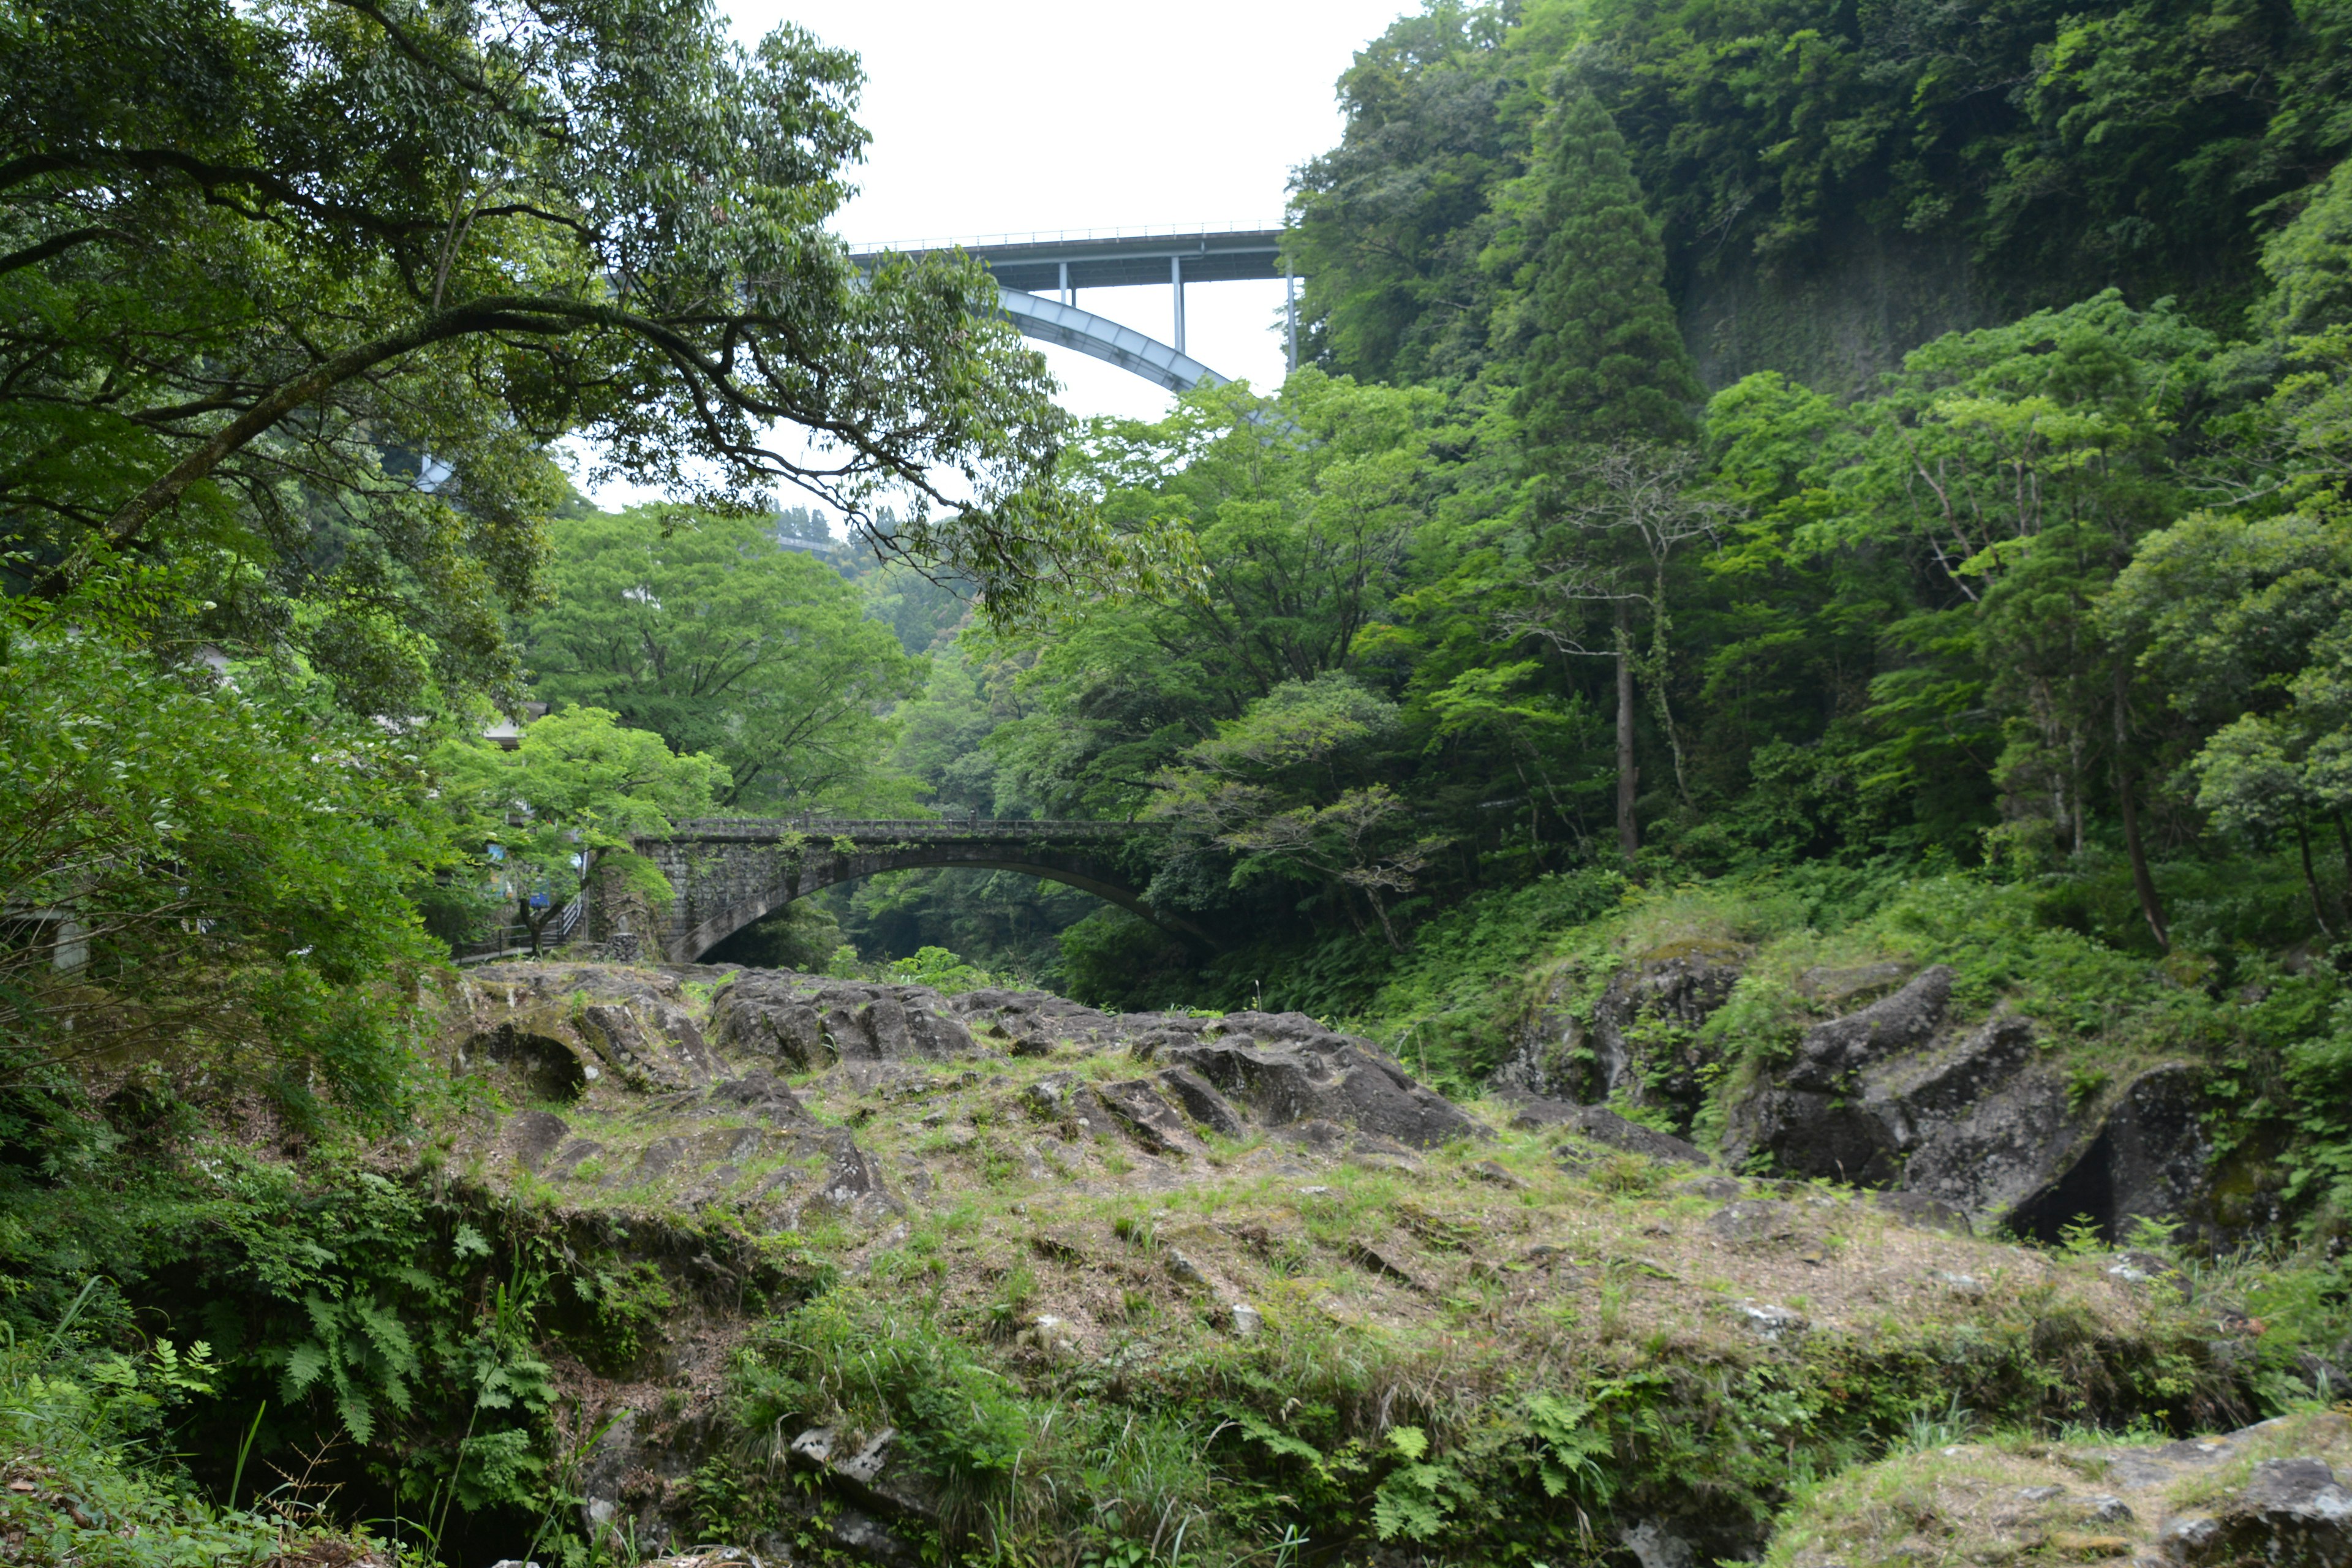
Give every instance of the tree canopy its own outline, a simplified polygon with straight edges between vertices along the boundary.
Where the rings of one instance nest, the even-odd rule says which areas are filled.
[[[496,684],[512,676],[499,617],[528,607],[561,484],[547,448],[564,435],[586,437],[614,473],[720,508],[765,507],[777,483],[814,494],[859,524],[886,496],[900,510],[877,548],[950,567],[979,585],[994,615],[1014,616],[1063,578],[1114,579],[1144,558],[1055,482],[1064,426],[1041,361],[994,318],[985,273],[950,260],[893,262],[862,274],[823,226],[845,195],[840,170],[861,153],[856,60],[785,26],[749,50],[729,42],[709,1],[504,0],[452,8],[415,0],[44,0],[10,8],[0,37],[0,516],[25,581],[54,594],[109,551],[166,552],[204,564],[214,634],[302,653],[362,710],[413,712],[435,687]]]
[[[920,671],[887,625],[866,617],[860,593],[824,559],[782,546],[760,521],[648,506],[622,514],[562,519],[551,525],[552,604],[527,622],[523,637],[541,697],[611,710],[626,725],[656,732],[678,752],[708,752],[725,764],[731,782],[716,798],[721,807],[777,812],[820,808],[853,816],[887,788],[881,774],[892,734],[881,713],[915,690]]]

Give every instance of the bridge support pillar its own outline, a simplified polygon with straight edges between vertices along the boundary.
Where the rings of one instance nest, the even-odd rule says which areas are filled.
[[[1171,256],[1171,278],[1173,292],[1173,345],[1181,355],[1185,353],[1186,333],[1184,288],[1181,256]]]
[[[1066,306],[1075,306],[1075,291],[1071,286],[1068,263],[1066,259],[1058,264],[1060,302]]]

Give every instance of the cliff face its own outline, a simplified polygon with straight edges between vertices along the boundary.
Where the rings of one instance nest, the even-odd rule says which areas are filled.
[[[1682,331],[1710,393],[1757,372],[1773,371],[1824,394],[1843,398],[1863,392],[1882,374],[1896,369],[1906,353],[1945,333],[1988,328],[2004,318],[1972,278],[1965,238],[1956,234],[1888,235],[1856,222],[1808,263],[1772,272],[1750,267],[1697,270],[1685,284],[1678,308]]]

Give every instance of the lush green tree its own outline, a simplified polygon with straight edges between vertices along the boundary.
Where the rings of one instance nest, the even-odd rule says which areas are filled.
[[[1043,363],[993,312],[994,287],[975,265],[897,262],[861,275],[824,225],[845,195],[838,170],[861,151],[856,60],[786,26],[750,50],[730,43],[710,0],[495,0],[462,6],[373,0],[36,0],[0,29],[0,521],[35,584],[56,593],[107,551],[159,550],[205,567],[215,634],[306,652],[362,710],[406,713],[439,685],[494,682],[509,671],[498,617],[527,604],[560,482],[546,448],[567,433],[586,437],[612,472],[719,506],[772,510],[772,487],[796,486],[861,525],[887,497],[904,514],[867,542],[889,553],[949,563],[981,587],[992,616],[1016,616],[1067,578],[1114,579],[1142,558],[1053,479],[1064,428]],[[818,436],[822,457],[770,432],[793,425]]]
[[[47,1068],[106,1057],[268,1081],[295,1113],[310,1110],[312,1073],[346,1109],[372,1117],[393,1113],[401,1099],[417,988],[436,953],[409,900],[417,882],[454,859],[413,738],[336,715],[320,689],[283,684],[267,667],[215,671],[144,637],[172,608],[139,584],[98,578],[52,605],[23,598],[0,601],[0,901],[8,939],[0,944],[0,1081],[16,1085]]]
[[[1594,449],[1570,478],[1576,499],[1549,537],[1528,580],[1527,607],[1505,614],[1506,624],[1544,640],[1563,655],[1606,658],[1613,663],[1616,683],[1615,760],[1619,853],[1630,864],[1638,849],[1635,687],[1646,688],[1672,761],[1677,794],[1685,805],[1692,804],[1686,767],[1671,700],[1673,647],[1669,583],[1678,555],[1719,532],[1727,504],[1695,494],[1698,458],[1694,449],[1622,442]],[[1606,637],[1594,637],[1590,612],[1597,606],[1607,613]],[[1635,643],[1636,615],[1647,627],[1646,649]]]
[[[1402,952],[1402,942],[1391,913],[1391,900],[1411,891],[1445,840],[1414,831],[1412,805],[1384,782],[1361,782],[1369,757],[1397,722],[1396,707],[1338,671],[1282,684],[1183,753],[1179,763],[1157,779],[1152,815],[1202,832],[1235,857],[1231,880],[1235,887],[1271,878],[1341,889],[1341,907],[1356,920],[1352,892],[1370,910],[1390,946]]]
[[[1514,408],[1532,459],[1540,467],[1556,465],[1572,449],[1623,441],[1676,441],[1691,437],[1702,393],[1664,284],[1664,257],[1655,223],[1645,209],[1622,138],[1594,93],[1574,89],[1544,129],[1549,144],[1539,173],[1540,195],[1528,247],[1532,254],[1515,334],[1524,345]]]
[[[883,715],[893,702],[914,692],[922,671],[885,625],[866,617],[864,596],[823,558],[781,546],[760,521],[648,506],[620,514],[564,519],[550,525],[551,605],[528,621],[522,633],[537,693],[551,700],[609,709],[625,724],[656,732],[677,752],[709,753],[725,765],[730,781],[717,799],[721,807],[787,812],[818,808],[850,815],[906,794],[885,773],[892,729]]]
[[[1282,684],[1354,667],[1361,640],[1396,587],[1424,499],[1430,435],[1440,404],[1433,395],[1359,385],[1309,370],[1293,376],[1275,399],[1259,399],[1241,384],[1189,395],[1160,423],[1107,422],[1096,427],[1082,454],[1084,481],[1099,491],[1104,515],[1124,528],[1160,523],[1181,531],[1209,572],[1108,612],[1079,607],[1050,634],[1032,638],[1035,663],[1024,680],[1037,711],[996,729],[989,742],[1004,763],[1000,781],[1049,811],[1131,816],[1150,795],[1150,779],[1178,752]]]
[[[729,782],[725,766],[703,753],[677,754],[652,731],[623,727],[609,710],[578,706],[549,713],[527,725],[512,750],[479,740],[446,742],[434,758],[445,797],[464,837],[481,854],[485,872],[507,889],[538,953],[544,929],[570,900],[601,879],[617,897],[660,904],[672,896],[667,879],[652,861],[634,852],[633,837],[669,833],[676,818],[709,810]]]
[[[1509,26],[1505,8],[1433,0],[1421,15],[1405,16],[1360,51],[1337,85],[1346,123],[1341,142],[1298,172],[1286,253],[1304,279],[1302,354],[1331,372],[1372,380],[1408,382],[1475,375],[1487,359],[1496,275],[1481,259],[1497,222],[1488,210],[1492,192],[1525,171],[1528,125],[1543,105],[1516,81],[1500,48]]]
[[[1986,6],[1842,5],[1821,0],[1501,0],[1481,6],[1433,2],[1362,48],[1338,85],[1347,121],[1339,144],[1303,169],[1295,211],[1309,336],[1328,370],[1401,382],[1475,376],[1507,354],[1508,324],[1494,321],[1519,256],[1515,214],[1553,87],[1594,91],[1619,128],[1664,238],[1668,289],[1679,302],[1715,284],[1745,301],[1727,348],[1748,368],[1831,374],[1789,359],[1817,290],[1871,268],[1891,282],[1892,334],[2065,305],[2116,285],[2137,304],[2174,295],[2202,325],[2232,330],[2262,288],[2254,259],[2279,216],[2352,144],[2340,108],[2352,62],[2352,20],[2340,6],[2281,0],[2023,0]],[[1918,340],[1895,337],[1875,347],[1843,394]],[[1966,288],[1934,297],[1965,271]]]
[[[2329,922],[2309,842],[2315,829],[2333,825],[2344,853],[2347,885],[2352,887],[2352,521],[2294,512],[2267,518],[2199,512],[2146,540],[2101,608],[2107,623],[2137,647],[2139,664],[2157,678],[2172,708],[2191,721],[2202,741],[2180,768],[2185,784],[2219,828],[2261,840],[2283,836],[2296,844],[2315,920],[2325,931]]]

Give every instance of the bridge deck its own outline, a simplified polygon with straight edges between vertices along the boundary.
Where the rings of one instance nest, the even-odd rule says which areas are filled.
[[[695,819],[677,821],[667,838],[740,842],[772,842],[793,833],[821,841],[841,837],[857,841],[960,840],[1012,843],[1082,838],[1116,838],[1164,828],[1169,825],[1154,822],[1114,822],[1072,819],[835,819],[794,817]]]
[[[1282,278],[1279,250],[1283,229],[1277,228],[1123,235],[1084,231],[1052,236],[995,237],[954,247],[988,264],[1000,285],[1032,293],[1054,292],[1066,284],[1071,289],[1170,283],[1171,258],[1181,258],[1183,279],[1188,283]],[[925,241],[908,246],[856,247],[852,255],[863,263],[888,250],[917,257],[950,247],[946,243]]]

